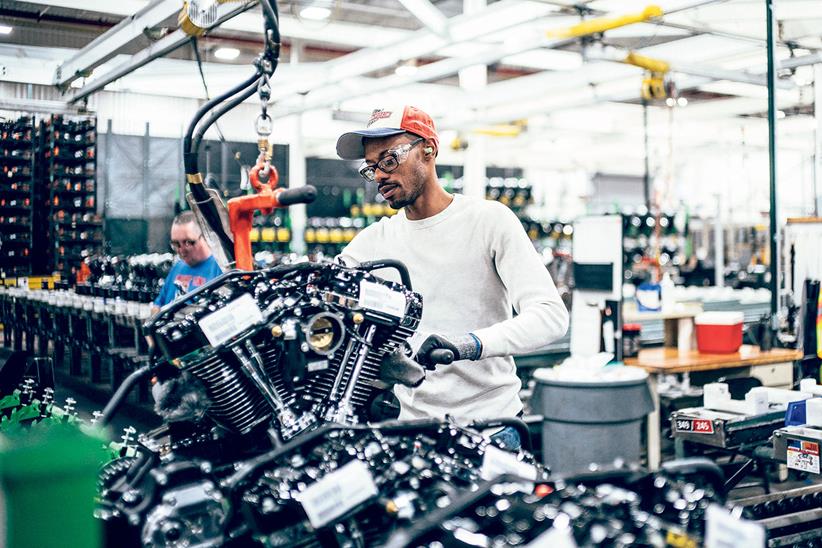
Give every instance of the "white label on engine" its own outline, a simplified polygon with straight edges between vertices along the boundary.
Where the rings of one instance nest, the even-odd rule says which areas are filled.
[[[406,299],[403,293],[395,291],[384,285],[364,280],[360,282],[360,290],[358,303],[360,307],[382,312],[396,317],[400,317],[404,316],[406,308]]]
[[[706,513],[706,521],[705,548],[764,548],[766,541],[765,529],[761,524],[754,522],[735,518],[727,509],[713,503],[708,506]]]
[[[216,347],[252,326],[263,321],[262,313],[251,295],[247,293],[227,304],[219,310],[202,318],[199,322],[199,326],[212,346]]]
[[[374,480],[367,465],[360,460],[354,460],[335,471],[327,475],[307,488],[296,497],[302,505],[311,524],[315,528],[322,527],[378,493]]]
[[[505,451],[489,445],[486,449],[483,457],[483,461],[480,473],[481,477],[486,480],[491,480],[503,474],[513,474],[521,477],[525,479],[536,480],[537,475],[537,471],[534,465],[520,461],[515,453]],[[533,489],[533,484],[522,483],[520,487],[525,492],[531,492]]]
[[[327,369],[329,368],[328,360],[319,360],[306,363],[306,370],[309,372],[314,372]]]

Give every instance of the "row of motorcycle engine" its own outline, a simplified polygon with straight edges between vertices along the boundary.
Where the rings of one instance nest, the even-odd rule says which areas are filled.
[[[428,421],[413,423],[392,421],[371,426],[327,426],[305,434],[282,447],[248,460],[221,465],[200,459],[165,458],[162,462],[114,461],[102,469],[99,516],[105,520],[108,546],[244,546],[260,544],[267,546],[377,546],[383,544],[394,530],[412,525],[420,517],[445,508],[483,482],[483,461],[487,451],[497,451],[481,433],[448,422]],[[548,481],[548,471],[523,451],[511,457],[532,468],[540,481]],[[319,488],[321,494],[313,496],[325,507],[312,513],[307,496]],[[349,475],[349,486],[334,484],[347,481],[339,476]]]
[[[667,471],[652,474],[630,469],[618,469],[565,481],[550,477],[548,471],[525,452],[504,454],[522,470],[532,470],[529,481],[508,475],[489,479],[489,459],[504,453],[477,431],[445,421],[389,422],[366,426],[328,425],[303,435],[281,447],[244,460],[205,460],[199,451],[187,453],[182,447],[158,457],[155,447],[145,447],[148,436],[141,436],[135,446],[129,433],[122,443],[119,456],[101,469],[98,517],[105,519],[106,546],[159,546],[167,548],[186,546],[420,546],[435,548],[458,546],[698,546],[704,538],[708,504],[725,502],[709,475],[692,474],[684,477]],[[791,501],[776,499],[745,508],[743,515],[753,518],[818,506],[819,493],[809,491]],[[327,499],[320,514],[308,512],[305,494],[320,485],[325,487],[313,499]],[[34,380],[28,379],[17,392],[21,406],[34,402]],[[52,389],[44,389],[41,408],[51,408]],[[75,417],[68,399],[62,415]],[[347,487],[339,475],[350,475]],[[351,482],[359,483],[352,493]]]
[[[85,258],[83,270],[86,274],[85,279],[79,280],[74,289],[77,294],[109,300],[133,301],[143,303],[151,303],[159,294],[165,279],[175,260],[174,255],[167,253],[161,254],[153,253],[125,257],[113,255],[93,255]],[[61,289],[69,289],[68,283],[57,285]]]
[[[157,399],[166,425],[142,438],[135,454],[107,464],[101,473],[98,517],[104,520],[108,546],[152,546],[170,548],[189,546],[317,546],[321,547],[523,545],[538,541],[538,534],[570,534],[577,546],[657,544],[670,533],[701,540],[706,505],[721,498],[714,490],[663,475],[641,474],[629,484],[555,482],[530,453],[506,453],[478,431],[446,421],[378,422],[373,410],[383,407],[392,392],[381,375],[382,358],[398,350],[414,332],[422,316],[422,298],[405,286],[374,277],[369,271],[328,263],[299,263],[259,271],[226,273],[163,309],[147,326],[167,370],[158,386],[173,396]],[[517,475],[495,490],[494,478],[505,472]],[[520,508],[523,517],[508,512]],[[525,492],[510,491],[511,484]]]
[[[103,491],[111,545],[122,546],[129,523],[143,546],[310,546],[367,547],[371,546],[439,548],[477,546],[698,546],[704,540],[707,506],[725,503],[723,494],[699,477],[682,477],[662,471],[654,474],[628,470],[620,474],[565,481],[550,478],[547,470],[525,452],[509,454],[523,466],[533,466],[535,480],[526,482],[516,476],[487,477],[488,457],[501,451],[476,431],[441,421],[412,424],[393,422],[367,427],[326,426],[270,453],[220,469],[205,461],[173,461],[154,469],[147,480],[126,485],[112,480]],[[324,485],[325,519],[310,511],[305,497],[314,487],[342,474],[355,476],[364,470],[375,491],[368,493],[349,492],[351,487]]]
[[[705,539],[706,515],[709,504],[724,504],[724,497],[709,485],[701,485],[699,479],[671,476],[661,472],[632,479],[627,485],[614,476],[615,483],[599,483],[603,478],[588,477],[589,484],[559,481],[550,485],[538,485],[533,493],[523,493],[518,483],[502,478],[486,483],[464,504],[457,503],[443,513],[423,519],[410,529],[396,532],[384,546],[398,548],[407,546],[431,548],[480,546],[493,547],[516,546],[538,547],[571,546],[587,547],[670,546],[700,546]]]

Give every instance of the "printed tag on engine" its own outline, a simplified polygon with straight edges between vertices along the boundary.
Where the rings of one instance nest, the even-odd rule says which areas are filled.
[[[360,460],[354,460],[335,471],[327,475],[307,488],[296,497],[302,505],[311,524],[315,528],[321,527],[341,516],[361,503],[376,495],[378,491],[367,465]]]
[[[491,480],[503,474],[513,474],[529,480],[535,481],[537,477],[537,470],[535,466],[519,460],[516,453],[511,453],[489,445],[486,449],[483,457],[483,461],[480,473],[481,477],[486,480]],[[523,483],[520,488],[525,492],[531,492],[533,489],[533,484]]]
[[[216,347],[252,326],[263,321],[262,313],[251,295],[246,293],[228,304],[220,310],[206,316],[199,321],[199,326],[212,346]]]
[[[406,300],[404,294],[393,290],[386,286],[376,283],[363,280],[360,283],[360,290],[358,303],[360,307],[382,312],[396,317],[400,317],[404,316],[406,309]]]
[[[735,518],[729,511],[717,504],[712,503],[708,507],[706,513],[706,523],[705,548],[765,548],[765,530],[763,526],[754,522]]]
[[[788,468],[811,473],[820,474],[820,464],[819,443],[795,439],[787,439],[787,466]]]

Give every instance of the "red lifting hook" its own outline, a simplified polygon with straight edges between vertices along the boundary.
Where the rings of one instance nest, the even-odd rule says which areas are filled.
[[[270,214],[273,209],[280,207],[278,196],[283,189],[276,189],[279,178],[276,167],[266,161],[256,164],[249,172],[249,180],[257,194],[233,198],[228,201],[228,207],[230,227],[234,237],[234,245],[236,268],[243,270],[253,270],[253,256],[251,250],[250,233],[252,226],[253,212],[258,209],[265,215]],[[261,176],[268,179],[266,183],[260,181]]]
[[[257,163],[249,172],[249,178],[252,186],[256,192],[261,193],[265,188],[272,190],[278,185],[279,176],[276,167],[266,161],[262,163]],[[260,177],[261,173],[263,178],[267,178],[269,182],[265,183],[260,182]]]

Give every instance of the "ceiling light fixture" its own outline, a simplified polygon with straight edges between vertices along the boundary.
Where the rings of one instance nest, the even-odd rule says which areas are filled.
[[[12,26],[4,25],[0,25],[0,35],[7,35],[11,33],[13,29],[13,27]]]
[[[395,70],[395,74],[399,76],[413,76],[417,71],[417,66],[412,62],[407,62],[401,64],[397,66]]]
[[[299,13],[302,18],[310,20],[323,21],[328,19],[331,14],[331,10],[327,8],[318,6],[312,6],[308,6],[302,9]]]
[[[224,47],[220,47],[214,51],[214,55],[217,59],[226,60],[233,60],[238,58],[240,54],[240,50],[236,48]]]

